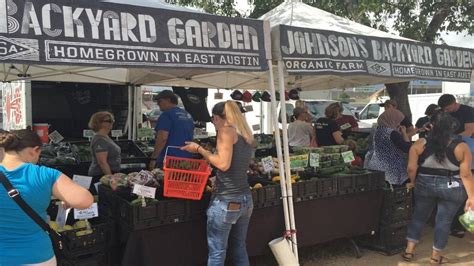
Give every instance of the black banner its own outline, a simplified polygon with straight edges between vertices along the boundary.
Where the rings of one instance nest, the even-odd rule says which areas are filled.
[[[319,74],[342,75],[353,74],[383,76],[399,78],[408,78],[442,80],[464,82],[470,82],[471,71],[474,65],[474,50],[470,49],[448,46],[444,46],[412,41],[357,35],[321,30],[293,27],[280,25],[280,44],[281,54],[288,72],[294,74]]]
[[[185,12],[93,1],[57,0],[53,1],[37,0],[33,1],[15,0],[0,0],[0,62],[16,63],[68,65],[86,65],[120,67],[178,67],[249,71],[268,70],[265,53],[263,21],[223,17],[199,13]]]

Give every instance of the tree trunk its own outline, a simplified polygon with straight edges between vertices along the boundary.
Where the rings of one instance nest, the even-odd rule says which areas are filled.
[[[397,102],[398,106],[398,110],[399,110],[407,117],[411,120],[412,116],[408,100],[408,92],[409,82],[403,82],[399,83],[385,84],[386,88],[387,91],[391,99],[395,100]]]

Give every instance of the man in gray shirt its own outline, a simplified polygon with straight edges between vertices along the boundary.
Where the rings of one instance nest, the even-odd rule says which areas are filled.
[[[293,110],[293,114],[296,120],[290,124],[288,128],[289,145],[295,147],[309,147],[313,138],[315,138],[315,131],[311,123],[307,122],[309,114],[305,110],[305,109],[301,107],[297,107]]]

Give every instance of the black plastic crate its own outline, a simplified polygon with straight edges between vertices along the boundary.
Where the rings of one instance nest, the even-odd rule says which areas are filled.
[[[188,217],[188,205],[186,200],[175,199],[171,200],[162,200],[149,204],[145,207],[138,205],[133,205],[124,199],[117,196],[120,215],[119,219],[133,230],[140,230],[167,224],[186,221]]]
[[[327,197],[334,196],[338,194],[338,182],[337,178],[321,178],[317,179],[318,183],[319,193],[319,197]]]
[[[355,176],[353,175],[345,175],[343,176],[338,176],[336,177],[338,182],[338,193],[342,195],[355,192]]]
[[[261,207],[266,207],[275,206],[281,204],[281,188],[280,184],[270,184],[272,185],[267,185],[262,188],[257,190],[258,202]]]
[[[320,193],[320,189],[319,187],[321,183],[317,178],[312,178],[314,179],[311,179],[303,181],[304,191],[304,199],[310,200],[312,199],[321,197]]]
[[[412,202],[412,190],[407,190],[404,186],[399,188],[395,188],[392,190],[384,190],[384,197],[382,205],[381,222],[384,225],[397,224],[410,221],[412,216],[413,209]]]
[[[192,220],[201,219],[206,217],[206,212],[210,202],[211,197],[211,193],[204,193],[201,199],[202,200],[189,200],[187,201],[189,206],[188,209],[188,220]]]
[[[104,253],[95,253],[97,254],[82,256],[75,258],[68,259],[62,258],[57,258],[58,264],[60,266],[100,266],[109,265],[108,256]]]
[[[99,203],[98,201],[99,212],[101,215],[106,216],[113,218],[115,218],[119,217],[119,209],[117,196],[115,192],[110,189],[112,188],[100,184],[98,187]]]
[[[293,201],[293,202],[297,202],[301,201],[305,199],[305,190],[304,181],[302,181],[298,182],[292,183]]]
[[[378,251],[384,254],[389,256],[400,253],[406,246],[407,224],[406,222],[402,223],[394,224],[390,225],[380,226],[379,231],[371,235],[367,235],[359,237],[358,241],[361,246]]]
[[[385,172],[374,170],[370,170],[371,174],[370,179],[370,190],[376,190],[384,188],[386,183],[385,180]]]
[[[72,259],[101,252],[105,252],[107,245],[107,241],[110,237],[111,231],[110,229],[111,227],[109,222],[105,220],[101,220],[96,218],[97,219],[90,219],[91,227],[92,232],[88,234],[83,235],[79,235],[81,232],[86,230],[85,228],[69,230],[61,232],[62,238],[62,249],[57,251],[59,252],[58,256],[67,259]],[[57,246],[57,242],[53,244]]]

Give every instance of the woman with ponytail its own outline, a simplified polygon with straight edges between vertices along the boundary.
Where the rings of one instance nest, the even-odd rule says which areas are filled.
[[[64,206],[81,209],[89,208],[93,201],[93,197],[87,190],[74,183],[66,176],[57,170],[50,168],[36,165],[39,159],[42,144],[37,134],[29,129],[0,133],[0,147],[4,149],[4,157],[0,165],[0,170],[26,203],[41,217],[46,221],[47,217],[46,210],[49,205],[52,195],[63,201]],[[25,213],[9,195],[4,187],[0,182],[0,265],[25,265],[48,266],[57,265],[50,237]]]
[[[451,224],[458,209],[464,204],[465,210],[474,210],[474,182],[471,170],[472,156],[468,146],[453,134],[459,126],[456,120],[447,113],[437,112],[431,118],[432,129],[426,138],[421,138],[411,147],[409,152],[408,173],[411,183],[414,187],[415,205],[413,217],[408,227],[407,240],[407,247],[402,256],[406,261],[411,261],[414,256],[414,249],[420,239],[424,225],[429,218],[434,208],[437,207],[437,211],[435,223],[434,241],[431,259],[431,264],[443,264],[448,262],[446,258],[441,255],[442,251],[447,245]]]
[[[216,126],[217,136],[217,150],[215,154],[195,143],[189,142],[181,149],[191,152],[200,154],[210,163],[218,169],[213,195],[207,213],[207,237],[209,253],[208,260],[208,265],[223,265],[226,259],[227,245],[231,248],[230,253],[232,257],[229,259],[232,265],[250,265],[246,249],[246,238],[249,221],[253,210],[253,204],[246,173],[250,162],[254,145],[253,134],[238,106],[234,101],[227,101],[216,104],[212,110],[212,123]]]

